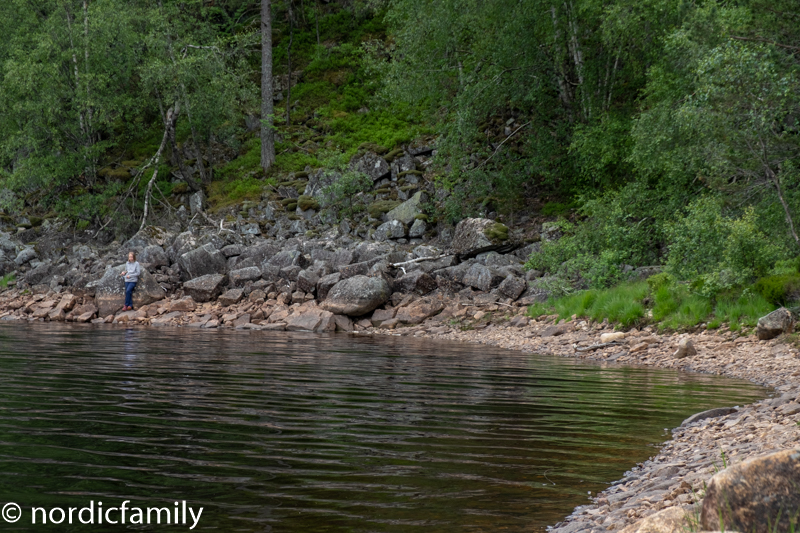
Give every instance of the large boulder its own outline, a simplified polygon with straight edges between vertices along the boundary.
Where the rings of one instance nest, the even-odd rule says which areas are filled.
[[[516,300],[527,289],[527,285],[526,281],[519,277],[508,275],[499,286],[498,289],[501,293],[512,300]]]
[[[99,316],[104,317],[115,313],[123,307],[125,294],[124,278],[119,274],[126,268],[123,264],[106,269],[101,279],[89,283],[86,288],[93,288],[95,292],[95,298]],[[152,303],[165,298],[165,291],[148,271],[143,269],[133,295],[133,302],[135,308]]]
[[[390,211],[385,216],[386,220],[391,221],[398,221],[406,225],[413,224],[417,215],[422,214],[422,203],[426,201],[427,197],[423,191],[419,191],[410,198]]]
[[[390,285],[381,277],[369,277],[362,275],[358,275],[343,280],[334,285],[327,294],[327,299],[321,304],[322,308],[335,314],[341,314],[349,316],[361,316],[372,311],[389,300],[391,293]]]
[[[464,254],[473,251],[499,245],[508,240],[508,228],[502,224],[489,219],[477,218],[468,218],[459,222],[456,227],[455,232],[451,246],[453,253],[460,254]]]
[[[688,531],[692,531],[691,526],[691,514],[690,510],[678,506],[674,506],[662,510],[622,529],[619,533],[682,533]]]
[[[782,307],[757,320],[757,335],[760,340],[768,340],[776,337],[784,333],[792,333],[794,330],[795,320],[791,312],[787,309]]]
[[[700,522],[703,529],[716,530],[735,531],[761,533],[777,531],[784,532],[791,531],[789,523],[798,521],[797,511],[800,507],[800,447],[749,459],[729,467],[713,476],[709,484],[703,501]]]
[[[198,277],[184,283],[183,288],[184,292],[191,297],[197,302],[205,302],[214,300],[221,294],[227,280],[227,276],[220,274],[209,274],[207,275]]]
[[[234,270],[229,273],[230,281],[235,285],[242,285],[248,281],[255,281],[262,277],[262,272],[260,268],[253,266]]]
[[[178,260],[184,281],[210,274],[223,274],[227,268],[227,262],[223,254],[212,245],[208,244],[181,255]]]
[[[22,249],[16,256],[14,260],[17,266],[21,266],[28,262],[37,257],[36,251],[31,247]]]
[[[371,152],[366,152],[361,158],[356,161],[354,166],[355,170],[362,172],[370,177],[374,182],[385,178],[389,178],[391,174],[391,170],[389,165],[383,157]]]

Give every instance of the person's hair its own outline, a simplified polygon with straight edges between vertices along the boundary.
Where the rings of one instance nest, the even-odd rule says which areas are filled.
[[[129,250],[128,255],[133,255],[134,261],[136,260],[136,252],[134,251],[130,251]]]

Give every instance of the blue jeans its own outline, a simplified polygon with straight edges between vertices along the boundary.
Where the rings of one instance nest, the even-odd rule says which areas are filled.
[[[132,307],[132,295],[137,283],[135,282],[125,282],[125,307]]]

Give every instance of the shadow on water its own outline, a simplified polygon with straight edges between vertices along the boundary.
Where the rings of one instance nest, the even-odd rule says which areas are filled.
[[[403,338],[305,335],[282,333],[32,325],[0,327],[0,503],[14,501],[24,508],[16,530],[31,529],[30,507],[84,507],[92,500],[108,507],[131,499],[130,506],[172,506],[176,500],[204,510],[197,529],[288,532],[543,531],[634,465],[657,452],[655,446],[668,438],[667,430],[694,412],[720,406],[747,403],[766,396],[767,390],[744,381],[660,370],[579,364],[570,359],[528,355],[488,347]],[[122,530],[123,526],[62,526],[51,530]]]

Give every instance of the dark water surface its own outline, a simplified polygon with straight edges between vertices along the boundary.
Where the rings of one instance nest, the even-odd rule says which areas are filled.
[[[32,526],[31,507],[79,508],[102,501],[106,509],[130,499],[128,506],[169,508],[178,500],[205,509],[195,530],[301,532],[452,532],[539,531],[556,522],[635,464],[658,452],[655,445],[669,438],[666,431],[692,413],[708,408],[747,403],[766,396],[767,390],[742,381],[668,371],[580,364],[570,359],[530,355],[480,346],[409,339],[173,329],[128,329],[85,326],[7,325],[0,327],[0,505],[14,501],[22,506],[22,518],[13,526],[0,522],[0,530],[121,531],[127,529],[186,532],[190,525],[150,526]]]

